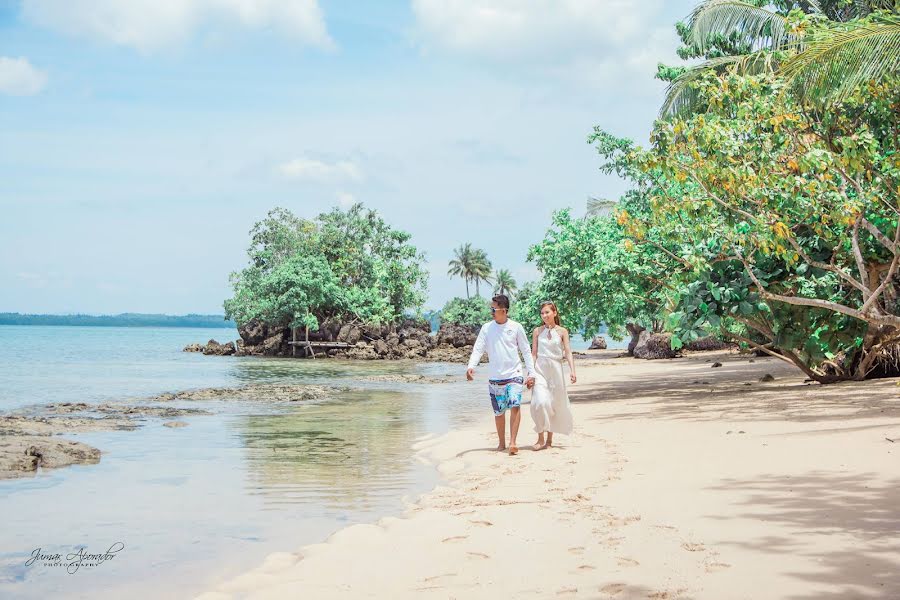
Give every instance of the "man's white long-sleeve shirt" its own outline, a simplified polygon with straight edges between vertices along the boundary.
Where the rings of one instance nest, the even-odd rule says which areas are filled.
[[[477,338],[467,368],[473,368],[477,366],[484,352],[487,351],[489,359],[489,380],[504,380],[522,376],[522,367],[519,355],[520,350],[525,362],[528,377],[534,376],[534,366],[530,345],[523,327],[515,321],[509,319],[501,325],[495,321],[491,321],[482,326]]]

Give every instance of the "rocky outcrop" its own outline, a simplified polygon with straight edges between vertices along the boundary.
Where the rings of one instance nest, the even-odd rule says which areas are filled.
[[[0,479],[19,477],[32,475],[39,468],[59,468],[74,464],[91,464],[99,462],[101,454],[99,450],[84,443],[62,439],[56,437],[27,435],[20,436],[2,435],[0,439]]]
[[[707,336],[693,341],[685,345],[683,349],[690,351],[715,351],[728,349],[738,347],[734,344],[726,342],[712,336]]]
[[[457,348],[473,346],[479,332],[480,326],[463,325],[451,324],[442,324],[437,334],[436,343],[437,346],[445,345]]]
[[[635,358],[646,359],[662,359],[675,358],[676,353],[671,347],[671,335],[666,333],[653,333],[649,330],[645,330],[640,333],[637,343],[634,348],[633,354]]]
[[[423,320],[407,319],[402,322],[384,325],[352,323],[324,320],[317,331],[309,333],[309,341],[314,342],[334,342],[351,345],[350,347],[316,348],[316,358],[328,357],[342,359],[365,360],[423,360],[439,362],[463,362],[467,361],[479,330],[478,326],[443,324],[436,334],[432,334],[430,322]],[[254,320],[238,328],[241,338],[235,343],[218,344],[213,339],[205,345],[193,344],[183,349],[189,352],[202,352],[206,354],[248,356],[293,356],[291,329],[282,327],[271,327]],[[297,357],[304,354],[298,350]]]
[[[234,343],[230,341],[224,344],[219,344],[216,340],[210,339],[203,350],[203,354],[205,355],[228,356],[236,353],[236,347]]]
[[[182,350],[185,352],[198,352],[206,355],[227,356],[237,354],[240,348],[240,341],[237,347],[234,342],[229,341],[224,344],[220,344],[216,340],[212,339],[205,345],[195,343],[187,346]]]
[[[590,350],[607,350],[607,343],[603,335],[598,335],[593,338],[590,346],[589,347]]]

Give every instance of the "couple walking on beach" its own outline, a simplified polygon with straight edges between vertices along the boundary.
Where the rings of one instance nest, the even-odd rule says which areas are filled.
[[[499,440],[498,450],[506,450],[505,425],[505,412],[510,410],[510,436],[509,455],[518,454],[516,440],[521,417],[520,408],[524,386],[532,390],[531,413],[539,438],[532,448],[540,451],[551,446],[554,433],[571,434],[573,423],[561,361],[566,360],[570,368],[570,381],[575,384],[576,376],[568,331],[561,326],[557,306],[551,301],[544,301],[539,308],[543,325],[534,330],[530,347],[523,326],[508,317],[510,302],[506,294],[492,297],[491,309],[493,320],[483,325],[478,335],[469,361],[466,375],[469,381],[474,380],[474,370],[486,350],[489,358],[489,393],[495,417],[495,423]],[[524,378],[519,351],[524,359],[526,371]]]

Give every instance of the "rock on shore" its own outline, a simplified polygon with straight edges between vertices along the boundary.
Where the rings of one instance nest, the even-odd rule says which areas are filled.
[[[369,325],[324,321],[317,332],[310,332],[309,339],[314,342],[336,342],[352,346],[343,348],[317,349],[316,357],[328,357],[361,360],[395,360],[400,359],[439,362],[466,362],[479,330],[478,326],[469,326],[444,323],[436,334],[432,334],[428,321],[408,319],[399,323],[383,325]],[[214,340],[209,340],[206,345],[192,344],[183,349],[187,352],[201,352],[208,355],[265,356],[293,356],[290,328],[272,327],[253,319],[237,329],[241,338],[235,343],[220,344]],[[302,350],[298,347],[297,356],[302,356]]]
[[[0,435],[0,479],[6,479],[33,475],[39,468],[58,468],[76,464],[93,464],[99,462],[101,453],[98,449],[83,443],[49,436],[33,435]]]

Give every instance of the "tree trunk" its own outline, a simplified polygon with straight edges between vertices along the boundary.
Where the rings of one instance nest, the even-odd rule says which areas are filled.
[[[637,345],[640,335],[645,329],[643,326],[636,324],[632,323],[628,323],[624,326],[631,336],[631,339],[628,345],[628,355],[633,356],[634,352],[634,349]]]
[[[467,277],[465,281],[466,285],[466,289],[467,299],[470,299],[469,282],[468,278]]]

